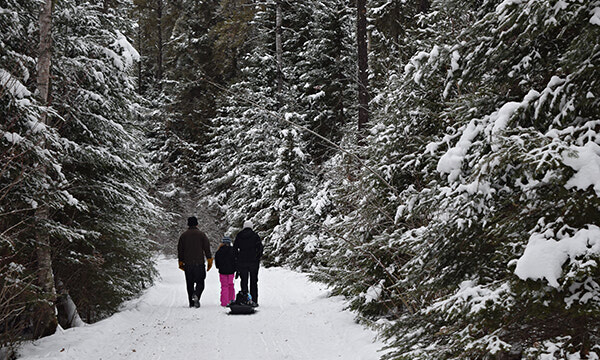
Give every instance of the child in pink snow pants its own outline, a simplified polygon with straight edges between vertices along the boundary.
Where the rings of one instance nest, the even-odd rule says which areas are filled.
[[[221,306],[226,306],[235,299],[234,281],[235,265],[235,261],[233,249],[231,245],[232,241],[228,236],[224,236],[221,244],[215,255],[215,264],[219,271],[219,274],[221,286]]]
[[[234,280],[234,274],[220,274],[221,290],[221,306],[226,306],[235,299]]]

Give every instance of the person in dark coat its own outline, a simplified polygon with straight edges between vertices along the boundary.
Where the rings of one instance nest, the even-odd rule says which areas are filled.
[[[189,217],[187,223],[189,228],[180,236],[178,244],[178,252],[179,268],[185,272],[186,283],[189,303],[189,307],[200,307],[200,297],[204,289],[205,283],[206,273],[212,266],[213,259],[211,254],[209,241],[205,233],[198,229],[198,221],[196,217]],[[205,271],[204,258],[206,258],[208,264]]]
[[[221,286],[221,298],[220,296],[221,306],[227,306],[231,301],[235,300],[234,278],[235,268],[235,258],[231,238],[225,235],[221,244],[215,255],[215,264],[219,271],[219,275]]]
[[[241,279],[241,291],[248,294],[248,280],[250,280],[250,293],[252,300],[254,306],[258,306],[258,281],[259,263],[263,253],[263,246],[260,238],[252,229],[253,225],[251,221],[245,221],[242,229],[236,236],[234,244],[234,250],[238,275]]]

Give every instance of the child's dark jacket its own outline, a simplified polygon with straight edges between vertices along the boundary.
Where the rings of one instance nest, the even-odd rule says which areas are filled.
[[[235,263],[235,259],[234,252],[232,246],[222,244],[218,250],[215,255],[215,262],[216,266],[219,270],[219,273],[226,275],[233,274],[236,270]]]

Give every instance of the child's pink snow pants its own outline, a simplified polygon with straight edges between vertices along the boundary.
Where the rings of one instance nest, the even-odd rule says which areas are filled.
[[[234,274],[219,274],[221,286],[221,306],[225,306],[229,304],[230,301],[235,300],[234,279]]]

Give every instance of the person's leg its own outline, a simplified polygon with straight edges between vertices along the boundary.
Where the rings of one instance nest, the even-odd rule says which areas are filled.
[[[189,305],[190,307],[194,305],[192,299],[194,292],[194,280],[195,280],[192,266],[187,264],[184,268],[185,277],[186,281],[186,285]]]
[[[234,274],[229,274],[231,275],[226,275],[227,287],[228,292],[227,297],[227,303],[231,302],[231,301],[235,300],[235,295],[234,278]]]
[[[226,306],[229,302],[230,301],[229,296],[229,278],[228,280],[229,275],[221,274],[219,274],[220,283],[221,285],[221,289],[220,300],[221,306]]]
[[[196,280],[195,278],[196,282],[195,294],[197,295],[199,301],[205,286],[205,283],[206,271],[204,265],[205,264],[200,264],[198,265],[197,265],[195,270]]]
[[[258,284],[257,286],[258,281],[259,263],[258,263],[251,265],[249,274],[250,278],[250,293],[252,297],[252,300],[256,303],[258,303]]]
[[[240,283],[241,291],[245,293],[248,293],[248,285],[249,273],[249,269],[248,267],[244,265],[240,265],[238,271],[240,278]]]

